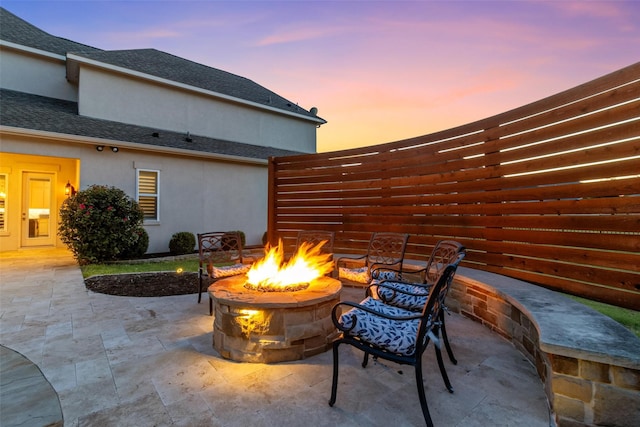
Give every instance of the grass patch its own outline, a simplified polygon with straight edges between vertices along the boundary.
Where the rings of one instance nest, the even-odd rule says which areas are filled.
[[[197,272],[199,265],[198,258],[194,259],[189,259],[166,261],[156,261],[132,263],[124,263],[94,264],[80,266],[84,279],[95,275],[135,273],[170,271],[176,271],[180,269],[185,272]]]
[[[570,295],[566,295],[583,304],[588,306],[620,323],[633,332],[636,336],[640,337],[640,312],[594,301]]]

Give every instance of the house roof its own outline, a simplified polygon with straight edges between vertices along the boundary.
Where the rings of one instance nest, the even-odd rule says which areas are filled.
[[[16,16],[0,6],[0,39],[32,48],[54,53],[64,56],[67,52],[72,51],[78,52],[85,51],[102,51],[100,49],[51,35]]]
[[[82,58],[142,73],[242,100],[261,105],[267,108],[295,114],[323,124],[325,120],[299,106],[249,79],[218,69],[204,65],[155,49],[142,49],[107,51],[51,35],[16,16],[0,6],[0,39],[17,44],[65,56],[71,54],[74,62]]]
[[[205,153],[257,159],[267,159],[272,156],[284,156],[301,153],[294,151],[190,135],[189,142],[186,134],[82,116],[78,115],[78,103],[19,92],[5,89],[0,89],[0,123],[5,126],[62,134],[96,138],[160,147],[192,151],[194,155]]]

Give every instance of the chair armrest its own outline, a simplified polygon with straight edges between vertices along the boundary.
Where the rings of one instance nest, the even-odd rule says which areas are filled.
[[[400,260],[393,263],[374,263],[369,266],[370,270],[377,269],[385,269],[402,271],[402,264],[403,262],[404,261]]]
[[[339,257],[335,262],[335,264],[336,268],[340,266],[341,263],[351,261],[357,261],[364,260],[366,259],[366,255],[362,255],[362,256],[353,257],[345,256]]]

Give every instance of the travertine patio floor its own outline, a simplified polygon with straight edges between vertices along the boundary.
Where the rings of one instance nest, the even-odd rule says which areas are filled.
[[[3,351],[1,369],[0,426],[47,425],[56,421],[55,405],[58,398],[65,426],[385,426],[415,426],[424,425],[412,368],[387,362],[374,362],[363,370],[359,351],[341,347],[340,381],[336,406],[329,407],[332,361],[331,351],[304,360],[269,365],[232,362],[221,358],[212,347],[212,321],[206,303],[198,305],[196,295],[149,298],[137,298],[110,296],[86,291],[80,271],[68,251],[59,249],[39,249],[0,253],[0,344],[15,352]],[[443,386],[431,347],[424,356],[426,393],[435,426],[496,426],[543,427],[550,426],[547,399],[532,365],[509,343],[475,322],[455,314],[446,321],[458,366],[445,361],[455,392],[450,395]],[[360,300],[363,290],[345,288],[342,299]],[[21,369],[25,362],[8,363],[21,355],[36,365],[31,369]],[[32,393],[38,381],[44,394]],[[56,392],[46,392],[49,383]]]

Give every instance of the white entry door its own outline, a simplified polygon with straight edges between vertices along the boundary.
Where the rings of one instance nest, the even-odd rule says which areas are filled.
[[[54,245],[56,233],[55,225],[56,215],[53,204],[55,199],[54,186],[54,174],[48,173],[23,172],[23,185],[22,192],[23,196],[22,207],[22,229],[21,233],[22,237],[22,246],[37,246]]]

